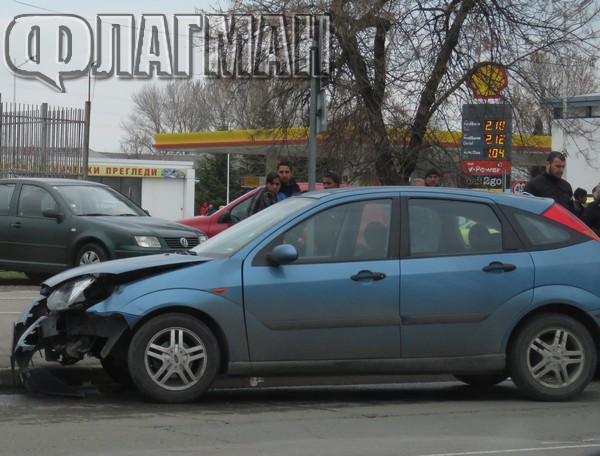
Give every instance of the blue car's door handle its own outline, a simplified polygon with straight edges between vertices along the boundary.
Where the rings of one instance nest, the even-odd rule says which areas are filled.
[[[386,278],[386,274],[380,272],[362,271],[357,274],[351,276],[351,280],[355,281],[370,279],[376,281]]]
[[[506,264],[499,262],[493,262],[486,266],[481,269],[485,272],[492,272],[499,271],[510,272],[516,269],[516,265],[512,264]]]

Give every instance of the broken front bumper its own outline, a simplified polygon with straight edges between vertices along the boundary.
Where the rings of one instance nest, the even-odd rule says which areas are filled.
[[[23,313],[13,328],[13,337],[11,355],[11,366],[14,372],[16,366],[18,367],[22,376],[28,372],[28,366],[34,353],[40,348],[38,345],[41,339],[40,332],[42,322],[48,318],[48,311],[45,304],[46,298],[42,297],[32,303]]]
[[[52,312],[46,307],[46,297],[42,297],[34,301],[15,324],[13,330],[13,343],[11,353],[11,366],[14,372],[18,368],[20,378],[28,390],[48,394],[71,395],[81,396],[81,392],[72,388],[40,369],[32,370],[32,358],[37,351],[43,352],[45,361],[52,361],[65,365],[72,365],[83,359],[86,355],[101,358],[107,357],[118,341],[129,328],[123,317],[119,315],[104,316],[87,312],[83,309]]]

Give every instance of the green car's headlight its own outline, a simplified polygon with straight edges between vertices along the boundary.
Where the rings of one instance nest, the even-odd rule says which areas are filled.
[[[157,237],[151,236],[134,236],[136,241],[139,246],[143,247],[152,248],[156,248],[160,249],[161,247],[160,241],[159,241]]]
[[[66,309],[76,304],[85,302],[86,300],[84,293],[96,279],[90,276],[86,276],[84,277],[80,277],[64,284],[54,291],[47,299],[47,306],[49,310],[57,311]]]

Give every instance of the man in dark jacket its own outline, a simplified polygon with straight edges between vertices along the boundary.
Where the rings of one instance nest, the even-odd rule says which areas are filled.
[[[561,152],[553,151],[547,155],[545,166],[545,171],[534,178],[525,185],[523,192],[540,197],[552,198],[556,202],[573,212],[574,208],[572,199],[573,195],[572,187],[567,181],[562,178],[566,165],[566,158]]]
[[[281,185],[279,192],[277,195],[278,202],[288,197],[300,194],[301,192],[299,185],[296,182],[293,177],[293,172],[290,163],[286,160],[279,162],[278,166],[277,171]]]
[[[246,212],[246,218],[278,202],[277,195],[280,188],[280,180],[278,174],[275,172],[269,172],[266,178],[266,184],[254,196]]]
[[[595,201],[588,203],[584,210],[581,218],[583,222],[587,224],[597,235],[600,235],[600,184],[593,188],[592,194]]]
[[[438,168],[433,167],[428,170],[427,171],[424,176],[424,185],[428,187],[439,187],[440,185],[440,172],[436,169]]]
[[[573,206],[574,208],[574,214],[581,218],[582,215],[587,204],[587,190],[580,188],[576,188],[573,194],[574,198]]]

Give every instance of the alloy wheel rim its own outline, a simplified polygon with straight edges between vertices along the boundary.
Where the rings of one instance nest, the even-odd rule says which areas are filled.
[[[90,264],[100,262],[100,258],[99,257],[96,253],[92,251],[87,251],[89,252],[85,252],[81,259],[80,264],[81,265]]]
[[[147,344],[144,355],[146,371],[152,381],[161,388],[173,391],[185,390],[198,383],[203,376],[206,369],[207,361],[205,345],[197,335],[188,329],[178,327],[165,329],[156,334]]]
[[[540,384],[548,388],[557,389],[567,387],[575,382],[582,374],[586,359],[581,341],[571,332],[563,328],[549,328],[540,331],[532,341],[527,352],[527,365],[530,375]]]

